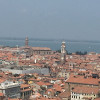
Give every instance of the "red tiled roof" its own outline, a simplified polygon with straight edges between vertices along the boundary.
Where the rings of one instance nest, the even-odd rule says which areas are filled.
[[[21,87],[20,88],[30,87],[30,85],[26,84],[21,84]]]
[[[71,93],[69,92],[63,92],[59,94],[59,97],[63,98],[67,98],[67,97],[71,96]]]
[[[54,84],[53,88],[57,91],[61,91],[62,89],[62,87],[60,85],[56,84]]]
[[[45,85],[45,83],[41,81],[36,83],[40,86],[43,85]]]
[[[33,89],[29,88],[27,89],[21,90],[21,92],[31,91]]]
[[[15,99],[8,98],[8,100],[23,100],[21,99],[13,98]]]
[[[38,98],[35,100],[62,100],[59,98],[50,98],[40,97],[42,98]]]
[[[37,82],[37,83],[39,86],[44,85],[51,85],[51,83],[43,82],[39,81],[41,82]]]
[[[0,83],[2,83],[7,80],[2,78],[0,79]]]
[[[0,97],[3,96],[5,95],[2,93],[0,93]]]
[[[93,100],[100,100],[100,98],[96,98]]]
[[[32,47],[33,50],[52,50],[50,48],[46,47]]]
[[[84,78],[84,76],[82,76],[76,75],[78,76],[71,75],[67,81],[65,82],[70,83],[76,83],[85,84],[98,85],[98,81],[100,80],[93,78]]]
[[[94,94],[98,94],[99,90],[99,88],[97,87],[90,87],[82,86],[78,86],[76,87],[71,91],[77,93],[81,93]]]

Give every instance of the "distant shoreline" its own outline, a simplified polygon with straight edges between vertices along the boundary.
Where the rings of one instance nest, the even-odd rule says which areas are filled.
[[[83,52],[87,51],[85,52],[93,52],[100,53],[100,41],[87,41],[83,40],[85,41],[76,40],[78,41],[74,40],[64,40],[66,43],[66,49],[67,51],[72,53],[73,52],[79,51]],[[60,40],[56,39],[43,39],[33,38],[29,38],[29,46],[36,47],[46,47],[50,48],[54,51],[56,51],[60,49],[61,48],[61,44],[63,40],[59,39]],[[20,47],[25,45],[25,38],[15,38],[9,37],[11,38],[7,37],[0,37],[0,46],[12,47],[16,47],[18,45]]]
[[[38,40],[41,41],[56,41],[61,42],[59,41],[63,42],[61,41],[74,42],[80,42],[84,43],[82,42],[87,43],[92,43],[90,42],[95,43],[100,43],[100,40],[81,40],[67,39],[54,39],[40,38],[29,38],[29,40],[33,41],[31,40],[35,41],[33,40],[38,41]],[[0,39],[14,40],[25,40],[25,38],[23,37],[0,37]]]

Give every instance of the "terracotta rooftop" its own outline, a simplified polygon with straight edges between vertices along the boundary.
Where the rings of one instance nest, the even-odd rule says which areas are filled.
[[[54,84],[53,87],[56,91],[62,91],[62,87],[60,85],[56,84]]]
[[[100,100],[100,98],[96,98],[93,100]]]
[[[75,75],[77,76],[73,75],[70,75],[69,79],[65,82],[70,83],[76,83],[85,84],[98,85],[98,83],[99,79],[91,78],[84,78],[84,76]]]
[[[62,98],[66,98],[70,96],[72,94],[69,92],[63,92],[59,94],[59,97]]]
[[[31,91],[33,89],[29,88],[27,89],[21,90],[21,92]]]
[[[45,82],[39,81],[41,82],[37,82],[37,83],[39,86],[46,85],[51,85],[51,83]]]
[[[42,98],[38,98],[35,100],[62,100],[59,98],[50,98],[40,97]]]
[[[52,50],[50,48],[46,47],[32,47],[33,50]]]
[[[30,85],[26,84],[21,84],[21,87],[20,88],[30,87]]]
[[[72,92],[79,93],[94,94],[98,94],[99,90],[99,88],[97,87],[90,87],[82,86],[79,86],[75,87],[72,91]]]
[[[3,96],[5,95],[2,93],[0,93],[0,97]]]
[[[7,80],[2,78],[0,79],[0,83],[2,83]]]
[[[21,100],[23,99],[12,98],[14,99],[9,98],[8,100]]]

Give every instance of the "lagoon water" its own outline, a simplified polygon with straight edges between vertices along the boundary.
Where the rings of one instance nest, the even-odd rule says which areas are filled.
[[[95,52],[100,53],[100,41],[81,41],[69,40],[65,40],[66,44],[66,48],[68,52],[73,52],[80,51],[85,52],[83,51],[91,52]],[[62,40],[56,40],[50,39],[52,40],[48,39],[29,39],[29,45],[35,47],[48,47],[52,49],[53,50],[58,50],[60,49]],[[5,46],[16,47],[17,45],[20,46],[24,46],[25,42],[25,39],[21,38],[0,38],[0,44],[1,46]]]

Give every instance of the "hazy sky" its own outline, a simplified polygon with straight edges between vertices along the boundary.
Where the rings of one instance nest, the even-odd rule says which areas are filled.
[[[31,38],[48,38],[67,39],[73,39],[78,40],[76,39],[89,40],[100,40],[100,0],[0,0],[0,37],[25,37],[27,36]]]

